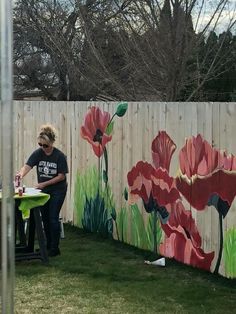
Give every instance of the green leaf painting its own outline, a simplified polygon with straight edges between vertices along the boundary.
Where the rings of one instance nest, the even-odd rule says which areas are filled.
[[[114,121],[113,121],[109,123],[106,129],[106,133],[107,135],[111,135],[113,131],[114,125]]]
[[[124,198],[127,202],[128,198],[128,191],[126,187],[125,188],[123,194],[124,196]]]
[[[87,168],[84,174],[82,174],[78,172],[76,177],[75,186],[74,196],[75,218],[76,225],[80,227],[82,227],[82,220],[86,199],[95,198],[96,195],[98,190],[99,182],[98,172],[95,166],[91,168]]]
[[[147,233],[148,245],[147,249],[151,251],[158,251],[162,236],[162,231],[159,218],[156,221],[156,228],[154,228],[155,219],[154,218],[154,212],[152,212],[149,216],[147,227]],[[154,230],[156,230],[156,241],[154,241]],[[154,243],[158,244],[157,245],[157,248],[154,249]]]
[[[123,103],[118,104],[118,106],[115,114],[119,117],[120,117],[124,116],[126,112],[128,107],[128,103],[127,102],[123,102]]]
[[[95,166],[87,169],[84,174],[78,172],[76,177],[74,198],[75,216],[76,225],[89,231],[94,232],[98,232],[104,235],[106,231],[110,234],[113,228],[111,213],[114,213],[115,206],[111,189],[109,185],[107,184],[106,188],[99,186],[99,172]]]
[[[139,209],[137,204],[135,204],[130,206],[131,212],[131,244],[135,246],[143,249],[147,249],[148,243],[147,233],[146,233],[144,221],[142,214]]]
[[[116,222],[117,234],[118,240],[140,248],[142,249],[149,250],[154,252],[158,251],[162,236],[162,230],[160,224],[160,219],[156,220],[153,213],[148,216],[148,220],[145,224],[145,219],[137,204],[134,205],[123,207],[116,214]],[[154,230],[156,230],[156,237],[156,241],[154,241]],[[155,242],[157,247],[154,251],[154,244]],[[156,221],[156,229],[154,227],[154,221]],[[128,235],[130,229],[130,237]]]
[[[103,197],[102,199],[98,193],[95,198],[86,199],[85,207],[84,208],[84,212],[82,220],[82,224],[83,228],[87,231],[96,233],[97,232],[102,235],[107,236],[110,232],[112,235],[112,229],[109,222],[110,218],[108,216],[108,212],[106,208],[105,207],[105,203]]]
[[[111,215],[114,211],[115,207],[114,196],[113,198],[113,193],[109,184],[107,184],[106,187],[100,188],[100,190],[99,192],[101,196],[104,200],[105,204],[105,206],[108,210],[108,213]]]
[[[122,207],[118,213],[117,214],[116,224],[117,232],[117,236],[120,241],[128,243],[128,230],[129,222],[129,213],[126,207]]]
[[[225,270],[227,277],[231,278],[235,278],[236,276],[236,228],[231,228],[233,229],[230,229],[226,232],[224,241],[223,254],[224,258]]]
[[[103,171],[103,180],[105,184],[107,184],[108,180],[107,172],[104,170]]]

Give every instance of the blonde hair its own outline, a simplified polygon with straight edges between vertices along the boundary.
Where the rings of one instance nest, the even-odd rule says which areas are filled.
[[[55,142],[56,138],[56,130],[53,126],[49,124],[45,124],[40,127],[40,132],[38,136],[38,139],[43,139],[48,142],[53,143]]]

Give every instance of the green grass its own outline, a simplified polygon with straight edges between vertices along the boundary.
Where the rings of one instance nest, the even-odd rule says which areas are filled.
[[[15,313],[96,313],[130,313],[134,314],[145,313],[234,313],[236,305],[236,281],[227,279],[219,276],[183,265],[172,260],[167,260],[166,267],[161,267],[143,264],[145,259],[155,259],[152,253],[137,249],[112,240],[100,238],[95,235],[89,234],[70,226],[65,226],[66,239],[61,240],[61,247],[62,255],[50,259],[49,265],[44,265],[39,261],[31,261],[17,262],[16,267]]]

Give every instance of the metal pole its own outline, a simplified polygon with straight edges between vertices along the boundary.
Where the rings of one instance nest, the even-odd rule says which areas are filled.
[[[2,279],[1,289],[2,299],[2,304],[1,306],[3,314],[14,313],[14,300],[13,296],[14,288],[15,264],[15,256],[14,213],[13,186],[13,125],[13,86],[12,82],[13,78],[12,51],[12,0],[1,0],[1,31],[1,112],[1,166],[2,176],[1,229],[1,243],[2,249],[1,253],[2,257],[1,263]]]

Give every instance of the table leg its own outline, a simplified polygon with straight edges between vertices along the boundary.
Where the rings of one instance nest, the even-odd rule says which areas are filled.
[[[22,213],[19,209],[18,207],[18,203],[16,203],[15,206],[15,233],[17,236],[17,230],[18,232],[20,244],[19,242],[19,246],[26,246],[26,242],[25,227],[25,223],[22,217]]]
[[[34,252],[34,248],[35,234],[35,221],[34,214],[34,210],[33,208],[30,212],[29,222],[28,233],[28,240],[27,251],[30,252]]]
[[[35,220],[35,224],[37,235],[38,240],[39,244],[40,254],[42,258],[42,261],[46,263],[48,262],[48,257],[46,244],[46,240],[44,231],[43,224],[41,217],[40,208],[38,207],[33,209],[34,216]]]
[[[36,208],[31,209],[30,213],[29,224],[28,245],[24,248],[16,248],[16,253],[20,253],[21,254],[16,254],[16,260],[24,260],[37,259],[41,259],[43,263],[48,263],[48,257],[46,245],[46,240],[43,225],[42,219],[40,211],[40,207],[36,207]],[[35,231],[37,232],[37,237],[39,245],[39,252],[34,252]]]

